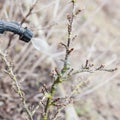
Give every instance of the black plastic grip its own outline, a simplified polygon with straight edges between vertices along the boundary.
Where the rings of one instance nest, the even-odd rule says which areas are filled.
[[[0,32],[2,35],[5,31],[9,31],[19,35],[19,39],[23,41],[28,42],[30,41],[33,35],[33,34],[29,29],[21,27],[21,25],[15,22],[9,22],[0,20]]]

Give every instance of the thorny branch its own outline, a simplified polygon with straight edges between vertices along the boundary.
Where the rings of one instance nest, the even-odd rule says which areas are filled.
[[[72,14],[67,16],[68,22],[68,34],[67,45],[66,45],[62,43],[61,44],[65,47],[66,51],[64,61],[63,59],[64,63],[63,67],[60,72],[56,69],[55,68],[55,72],[56,78],[55,76],[54,81],[49,92],[49,98],[48,96],[47,101],[45,107],[43,118],[43,120],[47,120],[47,116],[50,106],[51,106],[55,103],[51,102],[53,101],[53,97],[56,90],[58,84],[59,84],[63,81],[62,78],[64,74],[65,74],[68,69],[68,59],[69,55],[73,50],[73,48],[70,48],[71,39],[72,39],[71,35],[72,31],[72,27],[74,18],[74,12],[75,2],[76,1],[72,0]]]
[[[67,45],[63,44],[65,46],[66,50],[65,59],[64,58],[64,63],[62,71],[63,74],[65,72],[67,68],[68,58],[70,53],[73,49],[72,47],[70,50],[70,45],[72,37],[71,38],[72,30],[73,22],[74,18],[74,14],[75,4],[75,0],[72,0],[72,11],[71,15],[67,15],[68,23],[68,36]]]
[[[0,55],[6,66],[6,70],[5,71],[13,81],[13,82],[15,86],[15,91],[19,96],[20,97],[24,108],[28,116],[29,120],[33,120],[31,112],[28,108],[28,106],[27,106],[24,94],[20,86],[14,73],[12,67],[10,63],[7,59],[7,57],[5,53],[3,53],[0,49]]]
[[[71,75],[75,75],[79,73],[86,72],[92,73],[98,71],[104,71],[109,72],[113,72],[117,70],[117,68],[115,68],[109,69],[105,68],[105,65],[101,65],[97,67],[96,68],[94,64],[90,64],[88,60],[86,60],[85,65],[82,65],[80,69],[75,71],[74,69],[74,72],[71,73]]]

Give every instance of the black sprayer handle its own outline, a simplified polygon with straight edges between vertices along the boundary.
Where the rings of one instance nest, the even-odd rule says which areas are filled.
[[[21,25],[15,22],[9,22],[1,20],[0,21],[0,34],[2,34],[6,31],[9,31],[19,35],[19,39],[23,41],[28,42],[30,41],[33,35],[33,34],[29,29],[21,27]]]

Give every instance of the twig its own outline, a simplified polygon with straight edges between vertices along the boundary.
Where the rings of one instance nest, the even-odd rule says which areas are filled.
[[[20,24],[22,25],[31,14],[38,1],[39,0],[36,0],[34,4],[33,2],[33,4],[30,8],[28,12],[25,16],[25,18],[24,16]]]
[[[71,41],[72,37],[71,39],[72,28],[74,16],[74,10],[75,2],[76,1],[72,0],[72,13],[71,17],[70,14],[67,18],[69,23],[68,24],[68,36],[67,45],[66,45],[62,43],[61,43],[66,49],[65,58],[64,59],[64,63],[63,67],[60,72],[56,69],[55,68],[55,73],[57,77],[55,79],[53,83],[49,92],[49,96],[50,95],[47,99],[47,101],[45,107],[43,118],[43,120],[47,120],[47,114],[49,110],[50,106],[52,106],[52,102],[54,94],[56,90],[57,85],[61,83],[63,81],[62,78],[64,74],[68,69],[67,70],[68,64],[68,58],[71,51],[73,51],[73,49],[70,49],[70,45]]]
[[[14,73],[13,74],[13,70],[10,63],[7,59],[7,57],[0,49],[0,55],[6,66],[6,72],[13,81],[15,85],[16,89],[15,90],[17,94],[18,94],[21,99],[23,106],[28,116],[29,120],[33,120],[31,111],[29,110],[27,105],[26,102],[25,97],[21,88]]]
[[[67,18],[69,23],[68,24],[68,35],[67,46],[66,44],[67,47],[65,56],[64,63],[62,71],[63,75],[64,74],[67,68],[68,60],[69,55],[70,51],[69,52],[70,46],[70,45],[72,38],[71,39],[72,29],[74,17],[74,12],[75,4],[75,0],[72,0],[72,11],[71,15],[68,15]]]

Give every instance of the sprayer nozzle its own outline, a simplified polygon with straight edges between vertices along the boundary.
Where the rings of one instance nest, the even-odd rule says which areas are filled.
[[[24,32],[20,35],[19,39],[23,41],[28,42],[32,39],[33,34],[32,33],[29,29],[25,28],[24,27]]]

